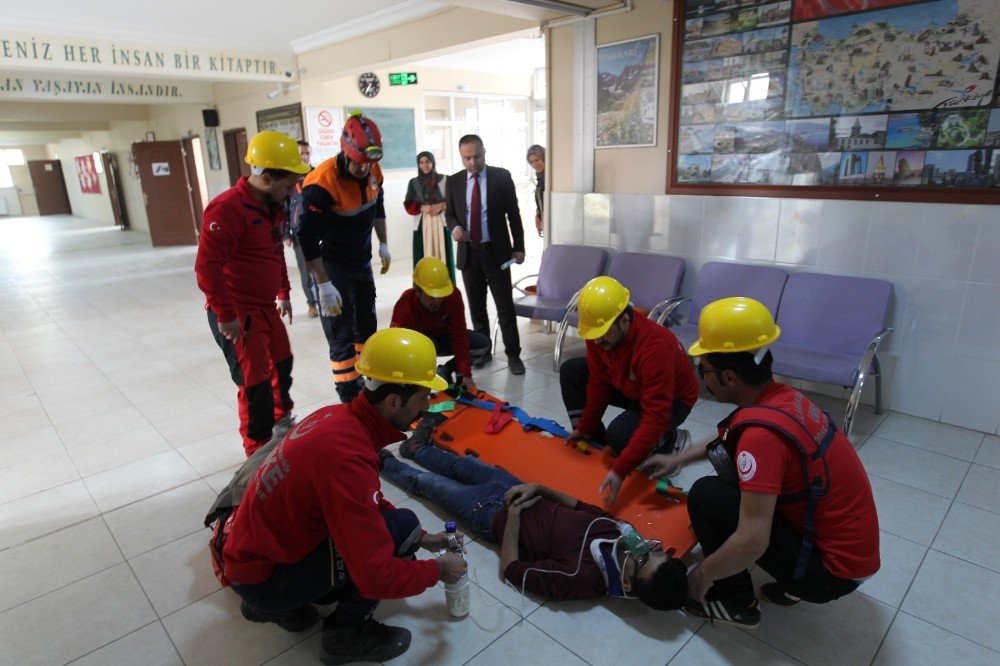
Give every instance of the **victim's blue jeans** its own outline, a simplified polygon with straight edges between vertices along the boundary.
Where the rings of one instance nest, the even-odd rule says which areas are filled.
[[[504,506],[504,495],[509,488],[523,483],[520,479],[499,468],[483,463],[473,456],[459,457],[429,444],[416,448],[415,461],[429,471],[422,471],[395,458],[388,458],[383,462],[382,476],[408,492],[431,500],[469,527],[475,535],[496,542],[491,527],[494,516]]]

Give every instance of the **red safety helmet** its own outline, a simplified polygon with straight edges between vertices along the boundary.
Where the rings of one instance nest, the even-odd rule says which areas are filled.
[[[345,123],[341,139],[341,151],[354,162],[369,163],[378,161],[383,157],[382,140],[380,132],[376,124],[372,120],[362,116],[360,111],[353,111]]]

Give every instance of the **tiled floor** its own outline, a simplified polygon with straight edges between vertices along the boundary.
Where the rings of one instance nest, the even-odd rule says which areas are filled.
[[[243,456],[236,428],[233,390],[220,354],[209,336],[192,270],[193,248],[152,249],[142,233],[125,233],[76,218],[0,219],[0,294],[5,306],[0,321],[0,418],[0,662],[12,664],[317,664],[318,632],[301,635],[243,621],[233,592],[219,589],[211,573],[201,521],[214,496]],[[711,627],[676,613],[656,613],[632,601],[555,603],[521,598],[497,579],[497,549],[473,542],[469,550],[474,581],[471,617],[458,622],[448,620],[441,588],[412,599],[382,603],[377,616],[407,626],[414,634],[412,649],[394,663],[653,664],[735,663],[880,664],[1000,664],[1000,438],[893,413],[883,418],[863,411],[854,438],[873,482],[882,528],[883,569],[855,594],[828,606],[764,607],[764,621],[757,633]],[[514,378],[499,361],[478,378],[480,386],[544,416],[565,420],[549,353],[554,339],[526,321],[522,328],[528,374]],[[296,358],[294,395],[301,415],[333,399],[319,323],[299,316],[290,330]],[[409,283],[404,260],[378,281],[380,321],[385,321],[395,296]],[[687,424],[697,438],[707,434],[728,407],[702,401]],[[386,484],[386,495],[435,526],[446,516]],[[706,472],[704,464],[684,471],[682,486]],[[841,412],[842,402],[819,396],[823,405]]]

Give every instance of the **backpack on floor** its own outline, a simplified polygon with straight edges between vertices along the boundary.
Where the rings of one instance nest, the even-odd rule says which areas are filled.
[[[225,543],[231,530],[236,508],[240,503],[249,484],[266,459],[274,453],[285,433],[274,437],[266,444],[257,449],[235,472],[229,484],[220,492],[204,520],[204,526],[212,528],[212,535],[209,542],[209,548],[214,572],[222,587],[230,587],[230,582],[225,575],[222,554]]]

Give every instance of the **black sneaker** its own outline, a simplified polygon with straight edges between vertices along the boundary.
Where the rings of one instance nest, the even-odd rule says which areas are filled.
[[[770,602],[783,607],[791,607],[797,605],[800,599],[789,594],[782,588],[780,584],[776,582],[763,584],[760,589],[761,595]]]
[[[324,620],[321,645],[320,658],[324,664],[344,664],[357,661],[368,662],[384,662],[403,654],[409,647],[411,640],[411,633],[405,628],[386,625],[369,618],[360,623],[336,625],[332,622],[333,615]]]
[[[525,375],[525,366],[522,360],[518,357],[513,357],[508,359],[508,367],[511,373],[515,375]]]
[[[381,463],[384,465],[386,460],[391,458],[394,459],[395,455],[390,451],[386,448],[381,448],[378,452]]]
[[[480,369],[492,361],[492,353],[486,353],[472,360],[472,367],[475,369]]]
[[[311,606],[307,606],[284,613],[276,613],[257,610],[248,605],[246,601],[242,601],[240,608],[243,617],[249,621],[263,623],[274,623],[289,632],[300,632],[311,628],[318,619],[318,612]]]
[[[453,385],[455,383],[454,368],[450,367],[447,364],[437,365],[436,374],[444,379],[449,385]]]
[[[718,624],[727,625],[750,630],[754,630],[759,627],[761,616],[756,599],[748,606],[738,602],[723,600],[709,600],[707,608],[699,602],[689,598],[682,608],[683,612],[689,616],[708,621],[714,625]]]

